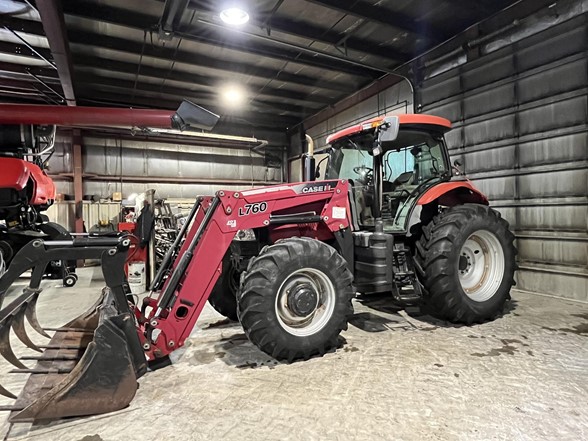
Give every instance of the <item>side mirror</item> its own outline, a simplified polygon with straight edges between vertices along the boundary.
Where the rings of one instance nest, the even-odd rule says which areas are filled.
[[[396,116],[387,116],[379,127],[379,139],[380,143],[393,141],[397,139],[399,131],[399,118]]]
[[[458,159],[454,160],[452,168],[455,172],[456,175],[465,175],[465,174],[461,168],[462,164]]]
[[[211,130],[216,124],[220,117],[204,108],[197,105],[188,100],[184,100],[174,115],[171,117],[172,121],[172,126],[174,129],[183,130],[188,127],[206,130]]]

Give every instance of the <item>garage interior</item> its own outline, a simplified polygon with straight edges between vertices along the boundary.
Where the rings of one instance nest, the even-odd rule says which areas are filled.
[[[202,0],[80,0],[76,1],[12,0],[0,3],[0,124],[41,124],[48,116],[60,118],[46,172],[56,186],[55,202],[43,212],[71,234],[125,232],[129,212],[139,213],[143,198],[157,208],[141,282],[145,292],[166,254],[160,251],[179,218],[187,216],[198,196],[237,192],[304,181],[309,137],[313,140],[316,164],[324,180],[329,136],[375,117],[421,113],[447,118],[453,127],[444,135],[451,160],[511,226],[517,248],[515,282],[503,314],[491,321],[465,326],[435,318],[417,306],[398,307],[387,294],[358,295],[339,346],[322,356],[289,363],[266,354],[250,341],[239,323],[225,318],[207,304],[183,347],[171,353],[172,366],[149,372],[137,380],[141,386],[127,408],[104,414],[38,422],[9,422],[9,412],[0,413],[2,439],[60,440],[185,439],[381,439],[426,440],[546,439],[579,440],[588,438],[588,383],[588,17],[588,0],[400,1],[268,0],[229,2]],[[105,285],[99,261],[90,259],[75,269],[74,287],[59,279],[44,279],[36,310],[43,329],[55,329],[90,308]],[[94,118],[124,118],[123,110],[157,109],[171,116],[185,98],[220,117],[211,130],[178,130],[123,123],[93,124],[60,113],[57,106]],[[1,386],[18,395],[28,376],[9,373],[13,365],[1,360]],[[226,25],[220,15],[228,6],[242,8],[250,19],[242,25]],[[8,288],[2,308],[18,297],[33,276],[22,277]],[[10,343],[17,357],[33,353],[11,333]],[[27,332],[37,346],[48,344],[27,325]],[[0,406],[10,407],[14,400],[0,396]]]

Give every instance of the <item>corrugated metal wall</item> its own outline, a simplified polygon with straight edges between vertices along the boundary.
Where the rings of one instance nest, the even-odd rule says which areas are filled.
[[[194,198],[198,195],[211,194],[220,189],[237,190],[282,181],[282,169],[268,166],[265,158],[245,149],[227,148],[151,142],[147,143],[141,140],[118,139],[100,136],[83,136],[83,152],[84,194],[110,198],[113,192],[122,192],[124,198],[133,193],[140,193],[148,189],[156,189],[156,197],[164,198],[185,199]],[[56,151],[50,162],[50,171],[52,175],[71,175],[71,145],[67,137],[61,137],[56,144]],[[59,192],[73,194],[71,182],[59,180],[57,186]],[[133,182],[124,176],[147,179],[147,182]],[[178,178],[178,182],[160,183],[164,180]],[[202,180],[201,183],[186,182]],[[223,181],[235,182],[235,184],[221,182]],[[221,181],[217,185],[214,181]]]
[[[119,222],[119,218],[121,211],[121,202],[97,202],[83,201],[82,207],[83,218],[87,231],[100,222],[109,221],[116,229]],[[53,204],[46,212],[50,220],[59,224],[65,227],[72,232],[75,230],[75,201],[64,201]]]
[[[412,113],[413,109],[413,96],[410,90],[410,87],[406,81],[403,81],[382,91],[359,104],[355,105],[315,126],[306,129],[307,134],[311,136],[315,142],[315,148],[325,147],[327,136],[346,127],[376,116],[388,114],[399,114]],[[290,155],[302,153],[303,152],[291,152]]]
[[[418,93],[423,112],[444,116],[451,120],[455,127],[448,137],[451,157],[461,161],[467,174],[511,224],[516,233],[519,256],[518,288],[531,291],[588,301],[588,58],[587,1],[558,2],[557,12],[547,8],[522,24],[518,31],[481,46],[482,57],[462,65],[456,58],[452,69],[439,73],[443,68],[430,68]]]

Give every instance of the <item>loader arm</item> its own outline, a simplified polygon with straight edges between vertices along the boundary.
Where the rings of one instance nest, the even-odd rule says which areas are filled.
[[[344,180],[329,181],[282,185],[231,193],[220,190],[214,199],[202,200],[192,226],[185,234],[185,239],[160,292],[152,293],[139,317],[139,336],[147,356],[152,366],[159,366],[173,350],[184,345],[186,339],[190,334],[210,294],[222,271],[222,260],[238,230],[267,228],[270,232],[275,228],[303,223],[317,226],[307,231],[315,231],[318,235],[323,227],[334,237],[334,232],[349,228],[350,208],[347,193],[348,182]]]

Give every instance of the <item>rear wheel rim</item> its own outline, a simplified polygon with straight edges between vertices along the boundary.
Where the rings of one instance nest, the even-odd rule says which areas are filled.
[[[323,329],[333,315],[336,295],[334,285],[328,276],[320,270],[313,268],[302,268],[291,273],[282,283],[279,288],[276,296],[275,307],[276,316],[281,327],[289,333],[296,336],[303,337],[313,335]],[[308,314],[304,315],[297,314],[292,306],[288,304],[291,299],[292,290],[298,289],[301,285],[313,290],[316,295],[316,304]]]
[[[504,251],[500,242],[494,234],[486,230],[478,230],[473,233],[467,238],[460,251],[458,261],[458,273],[461,286],[466,295],[471,299],[477,302],[483,302],[488,300],[496,294],[502,282],[504,275],[505,264],[504,257]]]

